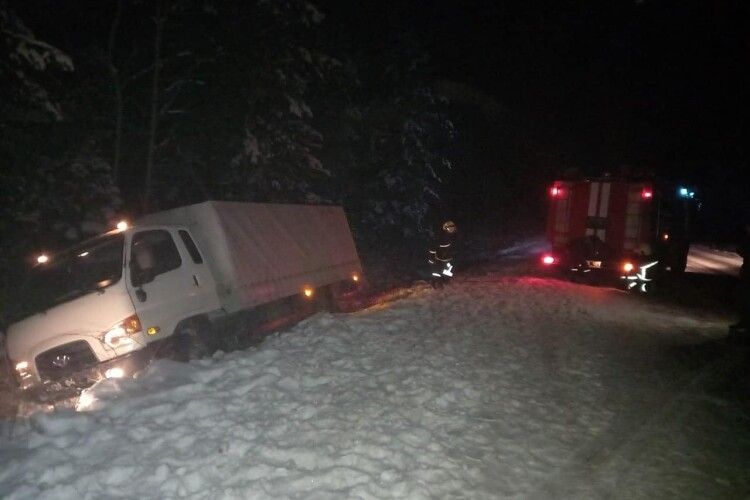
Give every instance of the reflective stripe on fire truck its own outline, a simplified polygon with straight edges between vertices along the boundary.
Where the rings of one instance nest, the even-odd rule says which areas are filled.
[[[610,200],[611,183],[606,183],[592,182],[590,185],[588,212],[588,217],[595,217],[606,218],[608,215],[608,211]],[[592,236],[595,234],[600,240],[605,241],[606,237],[606,230],[602,228],[603,229],[586,228],[586,236]]]
[[[563,246],[568,242],[570,227],[571,196],[562,196],[555,198],[555,208],[553,234],[553,246]],[[567,189],[567,187],[563,187],[563,189]]]
[[[600,183],[596,182],[592,182],[590,185],[588,211],[587,213],[588,217],[592,217],[596,216],[597,206],[598,202],[599,192]],[[594,236],[594,229],[587,227],[586,232],[586,236]]]
[[[608,217],[608,210],[610,201],[610,197],[611,183],[603,183],[601,190],[599,204],[599,217],[604,218]],[[600,240],[605,241],[606,239],[606,229],[602,228],[597,230],[597,236]]]
[[[624,250],[634,250],[637,245],[640,232],[641,220],[641,207],[642,203],[641,192],[641,186],[629,186],[625,222],[624,245]]]
[[[590,190],[588,212],[588,216],[595,216],[597,209],[597,205],[599,194],[600,183],[596,182],[592,182],[590,185]]]

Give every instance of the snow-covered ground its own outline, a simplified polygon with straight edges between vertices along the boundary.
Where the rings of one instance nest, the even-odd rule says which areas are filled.
[[[722,357],[699,367],[685,366],[683,353],[707,338],[724,334],[724,321],[658,306],[618,291],[536,278],[510,278],[490,275],[459,282],[442,291],[415,286],[410,296],[349,315],[318,314],[286,333],[271,337],[258,348],[185,364],[159,360],[138,381],[105,381],[85,394],[79,412],[41,413],[6,430],[0,450],[0,498],[320,498],[727,498],[750,492],[742,454],[750,449],[746,435],[736,433],[738,423],[748,428],[747,416],[730,404],[705,395],[704,386],[732,362]]]

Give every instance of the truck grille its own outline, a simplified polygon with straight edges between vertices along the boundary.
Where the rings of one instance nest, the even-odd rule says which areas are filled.
[[[67,377],[79,371],[96,365],[98,361],[92,350],[86,341],[82,340],[65,344],[39,354],[35,359],[37,370],[42,381],[56,381]]]

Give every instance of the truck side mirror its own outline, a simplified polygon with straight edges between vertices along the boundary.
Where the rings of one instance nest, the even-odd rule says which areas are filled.
[[[146,269],[140,270],[140,269],[133,272],[132,279],[132,283],[134,287],[140,287],[145,284],[151,283],[155,278],[155,273],[153,269]]]

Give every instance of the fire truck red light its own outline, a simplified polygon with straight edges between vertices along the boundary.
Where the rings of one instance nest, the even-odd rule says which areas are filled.
[[[652,191],[648,189],[644,189],[641,194],[643,199],[652,199],[653,197],[653,191]]]
[[[542,263],[545,265],[551,265],[555,263],[555,259],[554,256],[550,255],[544,255],[542,258]]]
[[[555,186],[551,188],[550,191],[551,196],[556,197],[558,197],[562,195],[562,188]]]

